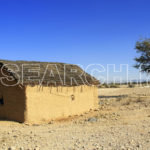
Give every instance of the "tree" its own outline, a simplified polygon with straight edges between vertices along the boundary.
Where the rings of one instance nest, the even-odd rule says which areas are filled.
[[[141,70],[143,72],[150,73],[150,39],[144,39],[146,40],[141,40],[136,43],[136,52],[140,54],[140,56],[135,58],[136,64],[134,67]]]

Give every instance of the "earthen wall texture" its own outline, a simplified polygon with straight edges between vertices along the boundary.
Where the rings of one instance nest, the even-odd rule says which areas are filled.
[[[4,105],[0,105],[0,119],[9,120],[17,121],[20,122],[24,122],[26,119],[26,99],[25,88],[20,88],[20,86],[11,87],[1,86],[0,87],[1,94],[1,98],[3,98]]]
[[[22,87],[18,85],[13,87],[9,86],[9,87],[0,85],[0,89],[1,97],[4,101],[4,105],[0,105],[0,119],[11,120],[20,122],[37,123],[47,123],[53,120],[66,118],[69,116],[80,115],[84,113],[85,112],[89,111],[98,107],[98,94],[97,87],[91,86],[86,86],[64,87],[47,87],[33,86],[35,87],[29,86],[24,86]]]
[[[33,87],[27,86],[26,88],[27,108],[27,113],[26,122],[35,123],[44,123],[49,122],[52,120],[65,118],[69,116],[78,115],[80,115],[85,112],[89,111],[98,107],[98,94],[97,87],[91,86],[86,86],[66,87],[42,87],[36,86],[38,87]]]

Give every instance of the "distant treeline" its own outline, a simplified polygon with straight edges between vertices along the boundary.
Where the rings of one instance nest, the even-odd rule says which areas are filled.
[[[148,82],[144,81],[142,82],[138,82],[140,83],[134,82],[130,83],[126,82],[122,83],[104,83],[100,85],[99,84],[99,88],[120,88],[124,86],[127,87],[132,88],[140,86],[150,86],[150,81]]]

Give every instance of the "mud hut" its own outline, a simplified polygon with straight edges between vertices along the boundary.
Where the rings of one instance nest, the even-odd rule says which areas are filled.
[[[96,79],[85,72],[78,66],[69,64],[61,63],[36,62],[32,61],[12,61],[0,60],[0,119],[14,120],[19,122],[38,123],[46,123],[56,119],[60,119],[75,115],[79,115],[90,110],[98,107],[98,101],[97,84],[100,84]]]

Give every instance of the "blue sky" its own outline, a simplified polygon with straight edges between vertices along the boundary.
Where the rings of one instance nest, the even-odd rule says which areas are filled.
[[[143,37],[150,37],[150,0],[20,0],[0,0],[0,50],[1,54],[0,59],[19,60],[31,60],[55,62],[63,62],[77,64],[81,64],[85,67],[90,64],[101,64],[105,66],[108,64],[115,64],[119,67],[120,64],[129,64],[130,72],[130,78],[137,78],[138,74],[138,70],[131,68],[134,64],[133,58],[137,55],[136,54],[134,49],[136,41]],[[125,76],[123,72],[121,76]]]

